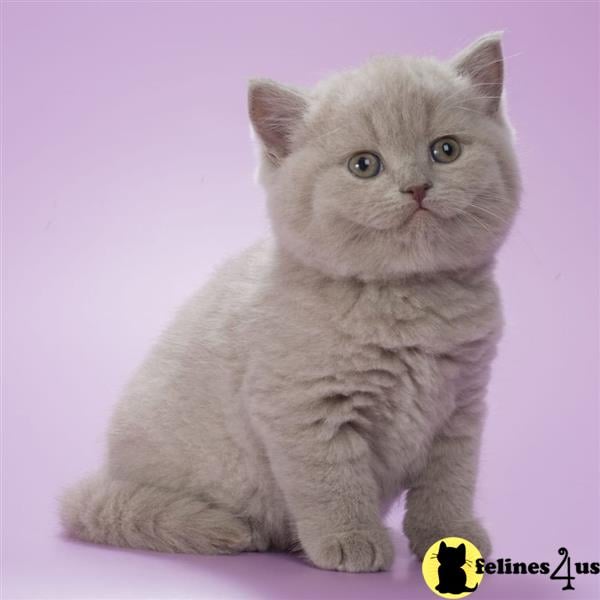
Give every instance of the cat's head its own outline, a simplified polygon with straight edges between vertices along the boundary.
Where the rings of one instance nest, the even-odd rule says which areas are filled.
[[[277,239],[296,258],[332,275],[375,279],[473,266],[489,261],[507,234],[517,208],[520,181],[512,146],[512,133],[504,117],[501,100],[503,85],[503,61],[499,35],[491,34],[479,40],[447,63],[427,58],[375,58],[359,69],[337,74],[305,92],[266,80],[251,81],[249,93],[249,115],[262,146],[261,180],[267,191],[269,211]]]
[[[447,546],[443,540],[439,547],[437,557],[438,560],[442,565],[450,567],[461,567],[465,564],[466,558],[466,548],[464,543],[462,543],[457,547]]]

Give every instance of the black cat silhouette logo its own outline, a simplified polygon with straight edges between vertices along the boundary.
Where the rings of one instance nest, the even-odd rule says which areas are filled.
[[[483,573],[477,574],[475,567],[477,559],[482,558],[481,553],[472,543],[465,539],[456,537],[448,537],[436,542],[429,548],[424,557],[422,566],[423,576],[428,587],[436,594],[444,598],[462,598],[467,596],[477,589],[483,577]]]

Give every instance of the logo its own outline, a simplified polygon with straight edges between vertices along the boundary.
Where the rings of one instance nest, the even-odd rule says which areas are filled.
[[[432,592],[443,598],[463,598],[469,595],[477,589],[483,577],[483,572],[476,569],[476,563],[483,560],[481,553],[472,543],[465,539],[457,537],[446,537],[434,543],[425,554],[422,565],[422,571],[425,582]]]
[[[566,547],[560,547],[558,551],[559,557],[563,557],[553,569],[551,562],[517,562],[510,558],[500,558],[494,562],[486,562],[482,559],[476,560],[476,573],[485,573],[489,575],[513,575],[528,574],[548,576],[550,580],[565,581],[562,590],[575,590],[574,581],[578,575],[598,575],[600,571],[600,562],[575,562],[573,570],[571,557]]]
[[[477,548],[466,539],[457,537],[447,537],[435,542],[427,551],[422,562],[422,571],[425,582],[432,592],[443,598],[463,598],[477,590],[485,574],[489,576],[504,575],[518,576],[524,574],[545,576],[552,580],[563,582],[562,590],[575,590],[574,581],[578,575],[600,575],[600,562],[572,562],[569,552],[565,546],[558,549],[559,559],[555,566],[548,562],[518,562],[511,558],[500,558],[495,561],[486,562]]]

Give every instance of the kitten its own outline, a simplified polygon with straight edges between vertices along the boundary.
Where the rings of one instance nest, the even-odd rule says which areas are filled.
[[[425,58],[377,58],[356,70],[339,73],[306,92],[261,79],[250,83],[248,112],[263,149],[260,179],[266,190],[274,234],[229,262],[183,307],[128,386],[111,421],[106,467],[65,493],[61,519],[70,535],[94,542],[171,552],[218,553],[298,548],[319,568],[358,572],[389,569],[394,551],[382,518],[404,489],[407,493],[404,529],[413,552],[421,558],[430,545],[444,536],[459,536],[471,540],[485,556],[491,550],[487,534],[472,512],[486,386],[501,324],[498,294],[493,277],[494,255],[506,235],[517,208],[519,181],[510,131],[501,108],[503,66],[499,35],[486,36],[447,63]]]
[[[478,588],[478,582],[472,589],[466,586],[467,577],[465,572],[462,567],[466,562],[466,548],[463,542],[457,547],[447,546],[443,540],[438,549],[437,559],[440,564],[438,571],[439,583],[435,589],[442,594],[462,594],[466,592],[473,592]]]

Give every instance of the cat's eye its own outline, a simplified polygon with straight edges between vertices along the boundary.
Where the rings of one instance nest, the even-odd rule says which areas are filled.
[[[369,152],[363,152],[353,155],[348,162],[348,168],[353,175],[362,178],[369,178],[374,177],[379,174],[382,168],[381,159],[373,153]]]
[[[431,144],[430,149],[431,157],[435,162],[444,163],[449,163],[454,161],[461,155],[461,147],[458,141],[451,137],[444,137],[437,140]]]

